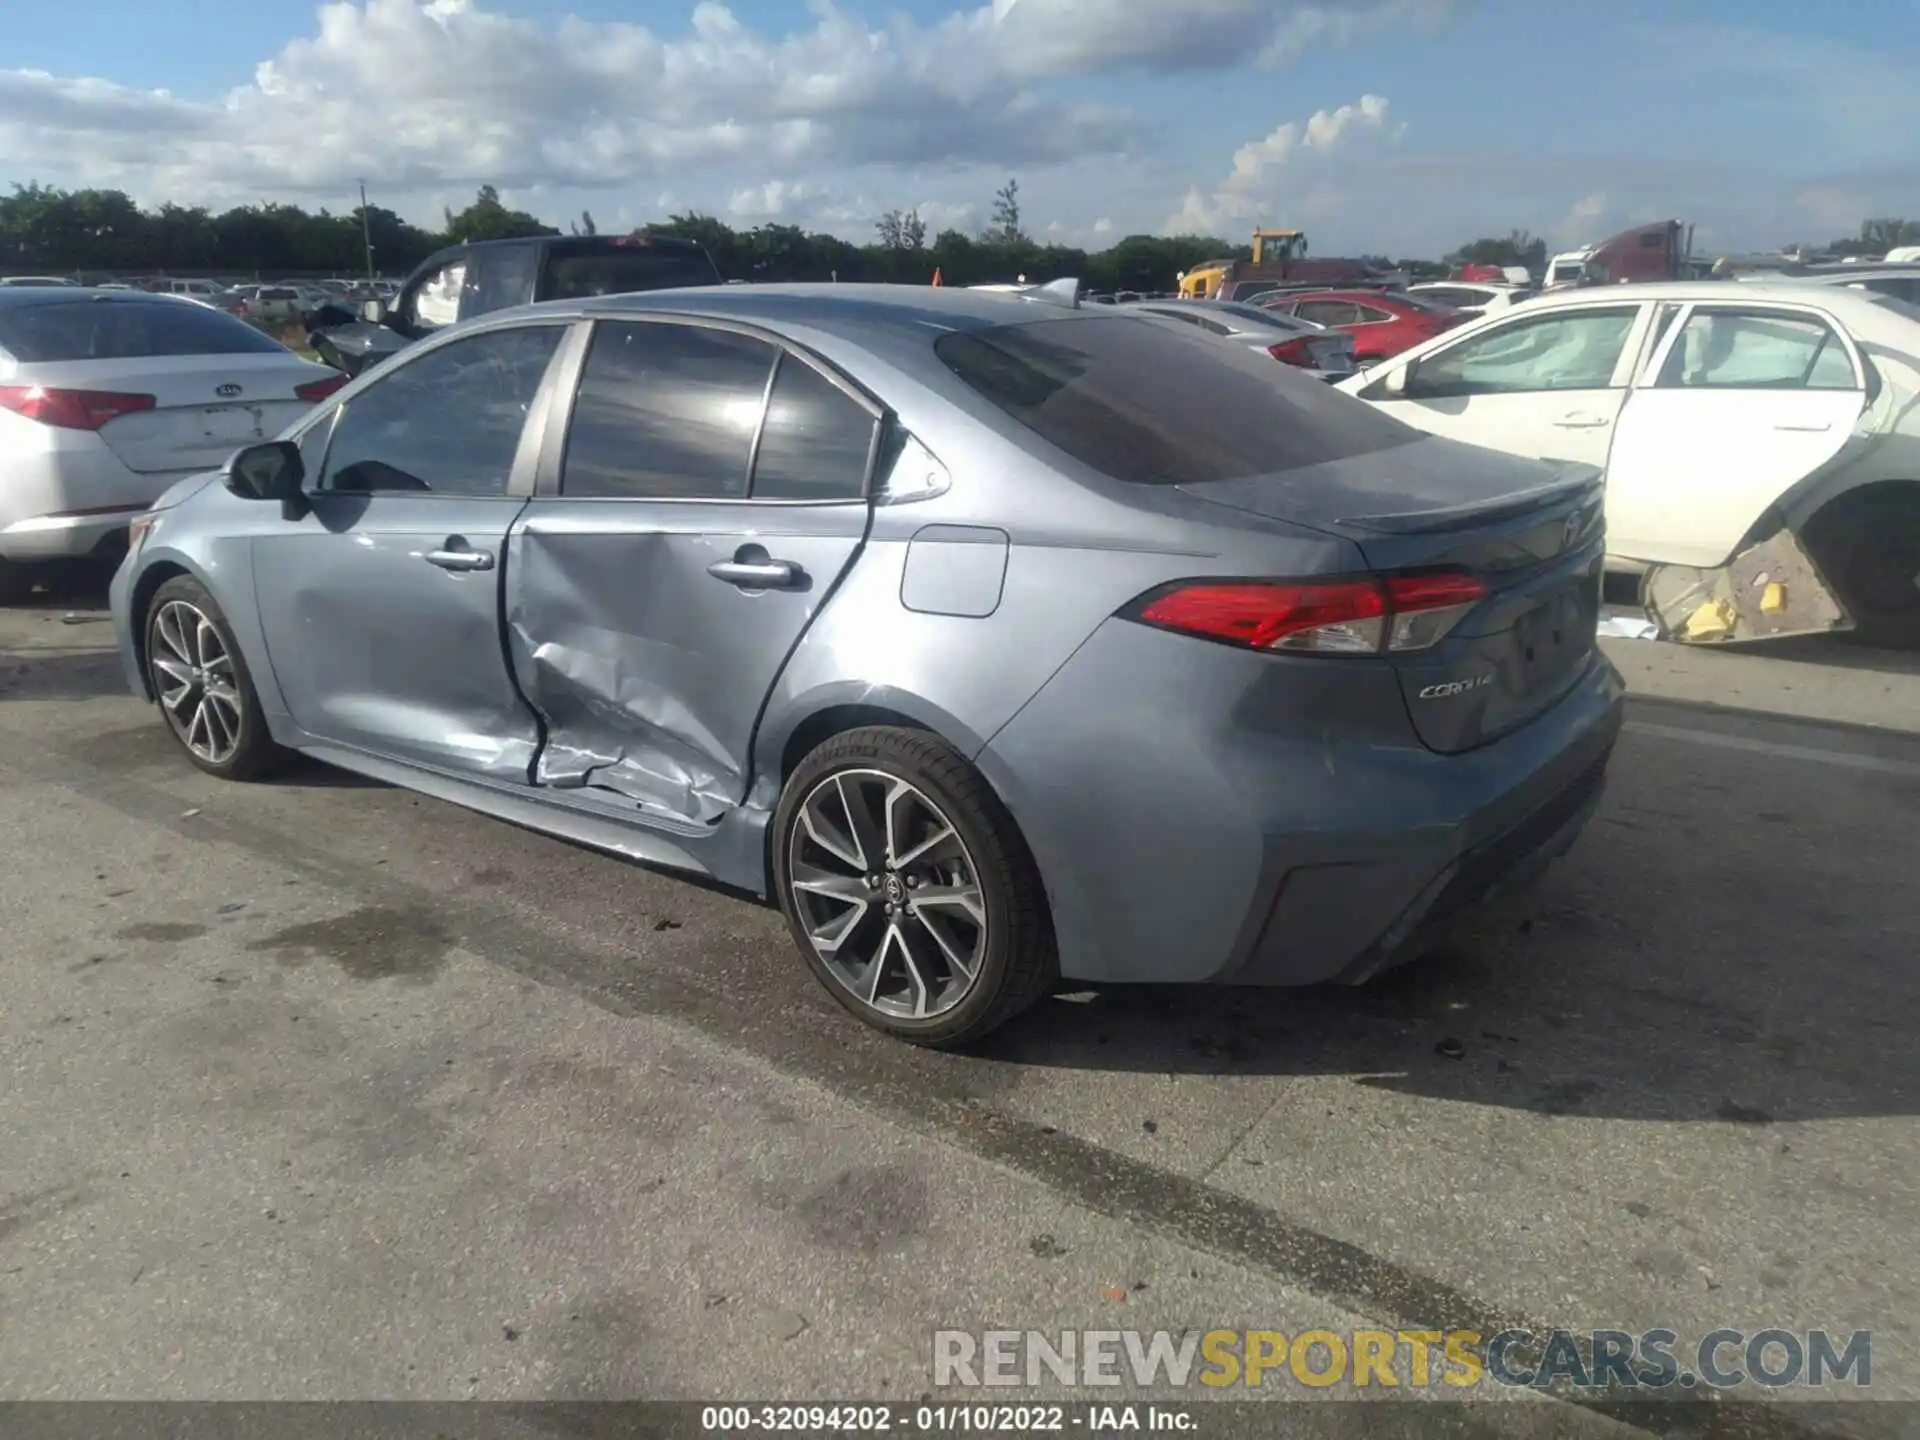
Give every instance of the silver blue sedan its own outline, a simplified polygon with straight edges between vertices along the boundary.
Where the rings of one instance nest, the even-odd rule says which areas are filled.
[[[139,520],[112,596],[127,673],[197,767],[253,780],[292,750],[610,852],[711,877],[778,902],[807,964],[846,1009],[919,1044],[958,1044],[989,1031],[1059,983],[1356,981],[1420,952],[1463,908],[1566,851],[1594,808],[1620,721],[1621,683],[1593,643],[1603,547],[1598,476],[1433,439],[1226,339],[1070,299],[900,287],[742,285],[535,305],[450,329],[339,392],[286,433],[175,489]]]

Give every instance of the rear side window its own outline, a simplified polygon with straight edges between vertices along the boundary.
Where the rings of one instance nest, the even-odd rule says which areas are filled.
[[[1842,342],[1825,323],[1811,317],[1774,313],[1704,309],[1693,312],[1674,341],[1656,384],[1664,388],[1847,390],[1860,386]]]
[[[1338,326],[1356,323],[1360,317],[1360,307],[1350,301],[1306,301],[1295,306],[1294,313],[1301,318],[1325,326]]]
[[[877,422],[872,412],[807,363],[784,354],[772,390],[754,464],[751,491],[754,499],[817,500],[852,499],[863,494]]]
[[[671,323],[603,321],[596,326],[573,408],[560,481],[562,495],[589,498],[742,499],[746,494],[753,439],[760,425],[777,351],[765,341],[724,329]]]
[[[578,250],[556,244],[548,256],[546,284],[541,293],[544,299],[575,299],[604,295],[719,284],[721,277],[704,252],[672,248],[662,249],[640,246]]]
[[[531,244],[506,244],[473,251],[474,270],[469,275],[469,301],[461,314],[479,314],[529,303],[533,300],[540,257],[539,247]]]
[[[1417,440],[1421,433],[1362,402],[1314,381],[1288,376],[1268,357],[1254,350],[1122,316],[1089,316],[943,335],[933,348],[945,365],[969,387],[1071,458],[1118,480],[1142,484],[1195,484],[1273,474],[1371,453]],[[1215,417],[1197,425],[1194,416]]]
[[[285,353],[285,347],[244,322],[199,305],[165,299],[124,301],[118,299],[0,306],[0,348],[23,364],[52,362],[218,354]]]

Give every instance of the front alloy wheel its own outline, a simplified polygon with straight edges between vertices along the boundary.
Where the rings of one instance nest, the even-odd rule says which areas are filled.
[[[242,714],[233,661],[216,626],[203,612],[185,600],[170,600],[156,609],[151,634],[150,665],[156,693],[171,729],[190,753],[212,767],[229,763],[241,742]]]
[[[147,677],[170,730],[198,768],[225,779],[250,780],[270,772],[285,754],[271,737],[244,661],[221,611],[204,586],[189,576],[174,576],[159,587],[147,608],[145,658]]]

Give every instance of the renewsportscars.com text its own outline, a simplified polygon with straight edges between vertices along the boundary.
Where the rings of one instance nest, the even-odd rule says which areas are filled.
[[[1474,1330],[1311,1329],[1293,1333],[1262,1329],[1193,1331],[936,1331],[933,1336],[932,1379],[935,1387],[1115,1386],[1229,1389],[1281,1385],[1354,1389],[1506,1386],[1653,1389],[1866,1386],[1871,1385],[1871,1332],[1720,1329],[1685,1343],[1674,1330],[1504,1330],[1488,1336]]]

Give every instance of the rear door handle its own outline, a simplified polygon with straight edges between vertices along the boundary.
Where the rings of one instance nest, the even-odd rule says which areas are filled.
[[[1609,422],[1605,417],[1576,412],[1561,417],[1553,423],[1560,428],[1598,428],[1606,426]]]
[[[448,571],[461,572],[485,571],[494,567],[494,557],[490,551],[472,549],[457,537],[451,537],[445,547],[428,552],[423,557],[428,563]]]
[[[1830,431],[1832,427],[1831,421],[1822,423],[1802,424],[1778,423],[1774,427],[1777,431],[1803,433],[1820,433]]]
[[[713,577],[742,588],[759,590],[785,588],[794,584],[798,575],[797,567],[790,562],[772,559],[760,560],[735,560],[715,562],[708,567],[708,573]]]

